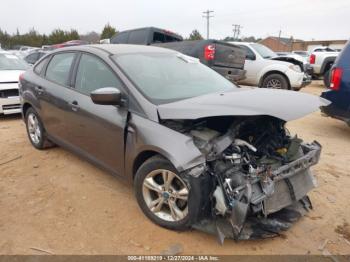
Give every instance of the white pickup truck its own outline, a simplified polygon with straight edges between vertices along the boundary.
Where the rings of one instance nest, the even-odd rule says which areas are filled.
[[[326,86],[328,86],[329,78],[329,73],[332,66],[336,59],[339,54],[339,52],[335,50],[328,47],[318,47],[314,48],[310,55],[309,60],[310,64],[313,69],[313,75],[315,78],[324,77],[324,81]]]
[[[305,66],[303,62],[292,57],[280,57],[270,49],[263,45],[257,43],[241,42],[229,42],[239,46],[246,51],[246,57],[244,69],[246,70],[246,78],[239,81],[239,84],[266,88],[298,90],[311,83],[311,76],[305,72]]]

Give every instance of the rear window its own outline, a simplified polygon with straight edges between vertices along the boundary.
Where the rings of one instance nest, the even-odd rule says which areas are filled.
[[[124,33],[119,33],[114,37],[111,39],[111,43],[115,44],[122,43],[120,44],[124,43],[127,43],[128,37],[128,32],[122,32]]]
[[[153,39],[152,43],[160,43],[173,42],[177,42],[182,40],[178,38],[170,35],[159,32],[154,32]]]
[[[138,30],[130,32],[128,42],[132,44],[145,44],[146,42],[147,37],[148,33],[146,30]]]

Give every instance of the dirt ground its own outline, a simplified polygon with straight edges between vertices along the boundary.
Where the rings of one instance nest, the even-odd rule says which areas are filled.
[[[169,231],[153,224],[144,216],[138,207],[131,187],[63,149],[58,147],[43,151],[35,150],[30,144],[26,135],[24,123],[19,116],[0,117],[0,254],[158,254],[174,245],[183,249],[182,254],[323,254],[350,254],[350,128],[343,122],[322,116],[320,112],[316,112],[306,117],[289,123],[288,127],[292,133],[296,133],[306,141],[318,140],[324,147],[320,163],[313,168],[318,180],[318,187],[309,194],[315,208],[282,236],[272,239],[253,241],[242,241],[237,243],[227,239],[222,247],[218,244],[215,236],[196,231],[178,232]],[[319,95],[324,88],[319,81],[306,88],[302,91]]]

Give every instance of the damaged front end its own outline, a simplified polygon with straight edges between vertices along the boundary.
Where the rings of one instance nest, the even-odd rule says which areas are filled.
[[[321,146],[316,142],[308,144],[296,137],[292,137],[284,127],[285,121],[269,116],[253,116],[251,117],[217,117],[194,120],[165,120],[163,124],[182,133],[192,136],[195,146],[206,156],[206,164],[193,169],[185,171],[192,188],[189,203],[190,210],[194,206],[198,207],[197,201],[201,201],[199,209],[192,218],[192,224],[194,228],[216,234],[222,244],[225,238],[242,239],[251,239],[272,237],[287,229],[312,206],[307,194],[315,185],[315,180],[310,171],[310,167],[318,162],[321,150]]]

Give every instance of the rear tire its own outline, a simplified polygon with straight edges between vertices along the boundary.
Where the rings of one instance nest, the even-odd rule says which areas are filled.
[[[288,82],[288,80],[282,75],[277,73],[273,73],[265,77],[261,85],[262,88],[279,89],[283,89],[287,90],[290,89]]]
[[[187,229],[190,225],[192,211],[188,208],[188,201],[190,193],[190,188],[187,181],[179,174],[173,165],[166,159],[160,156],[153,156],[143,163],[138,170],[135,176],[134,185],[137,201],[144,214],[154,223],[166,228],[173,230],[182,230]]]
[[[47,135],[41,120],[37,112],[31,107],[26,111],[25,117],[25,121],[27,133],[29,139],[32,145],[37,149],[41,150],[55,145],[52,142],[48,140]]]
[[[329,88],[330,84],[330,77],[331,69],[328,70],[324,73],[323,80],[325,87]]]

